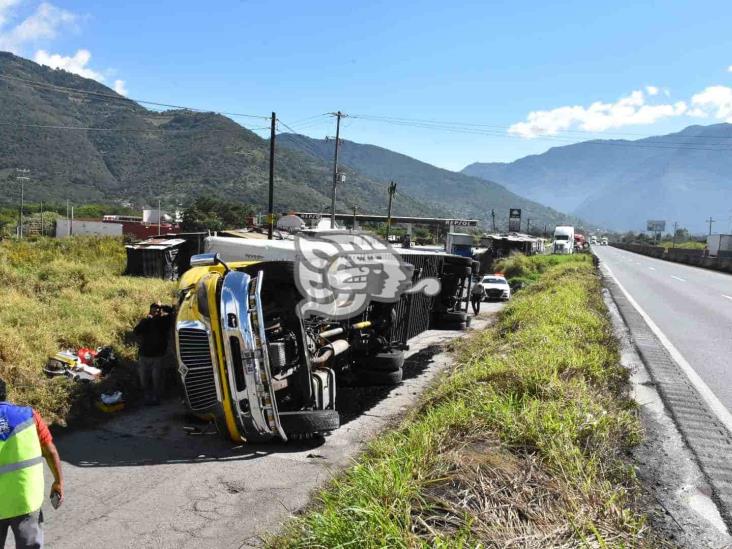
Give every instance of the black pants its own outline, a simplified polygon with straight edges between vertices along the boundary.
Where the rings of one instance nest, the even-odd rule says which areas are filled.
[[[41,510],[28,514],[6,519],[0,519],[0,548],[5,546],[8,530],[12,530],[15,540],[16,548],[21,549],[39,549],[43,547],[43,531],[41,525],[43,521],[43,515]]]
[[[471,304],[475,315],[479,314],[481,302],[482,302],[482,296],[477,295],[475,296],[471,296]]]

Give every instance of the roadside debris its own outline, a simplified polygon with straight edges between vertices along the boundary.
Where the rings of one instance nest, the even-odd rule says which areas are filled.
[[[44,367],[44,371],[48,377],[66,376],[75,381],[84,382],[97,381],[110,372],[116,363],[116,355],[111,347],[100,347],[96,349],[82,348],[77,350],[69,349],[60,351],[50,358]]]

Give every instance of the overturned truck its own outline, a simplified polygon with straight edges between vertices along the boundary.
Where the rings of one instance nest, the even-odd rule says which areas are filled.
[[[393,249],[408,267],[413,285],[426,278],[436,278],[442,283],[438,294],[407,293],[391,301],[372,301],[356,315],[336,320],[319,314],[297,314],[303,297],[296,281],[298,254],[292,241],[265,241],[239,238],[209,237],[206,242],[207,253],[192,257],[191,268],[180,279],[176,328],[178,370],[190,412],[219,422],[233,441],[283,440],[332,431],[341,425],[336,406],[336,382],[345,379],[354,384],[373,385],[397,384],[402,380],[404,355],[409,339],[430,328],[465,329],[468,321],[463,298],[469,290],[472,260],[440,253]]]

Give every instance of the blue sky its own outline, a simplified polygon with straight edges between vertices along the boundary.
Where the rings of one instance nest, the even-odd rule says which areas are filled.
[[[354,117],[344,121],[343,138],[377,144],[453,170],[475,161],[508,161],[558,145],[596,137],[631,138],[670,132],[694,123],[708,124],[732,119],[732,4],[728,1],[690,2],[533,2],[281,1],[256,0],[201,2],[178,0],[95,2],[84,0],[0,0],[0,48],[93,77],[136,98],[210,109],[267,115],[275,109],[280,119],[314,138],[334,134],[333,119],[320,114],[340,109],[349,114],[451,122],[451,128],[421,127],[412,122],[397,125]],[[239,119],[243,124],[262,125],[257,120]]]

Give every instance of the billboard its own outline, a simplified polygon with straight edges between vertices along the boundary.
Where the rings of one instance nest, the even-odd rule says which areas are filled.
[[[647,220],[647,231],[649,232],[660,233],[665,231],[665,227],[666,223],[665,220]]]
[[[511,208],[509,211],[509,226],[508,228],[509,232],[520,232],[521,228],[521,209],[515,208]]]

